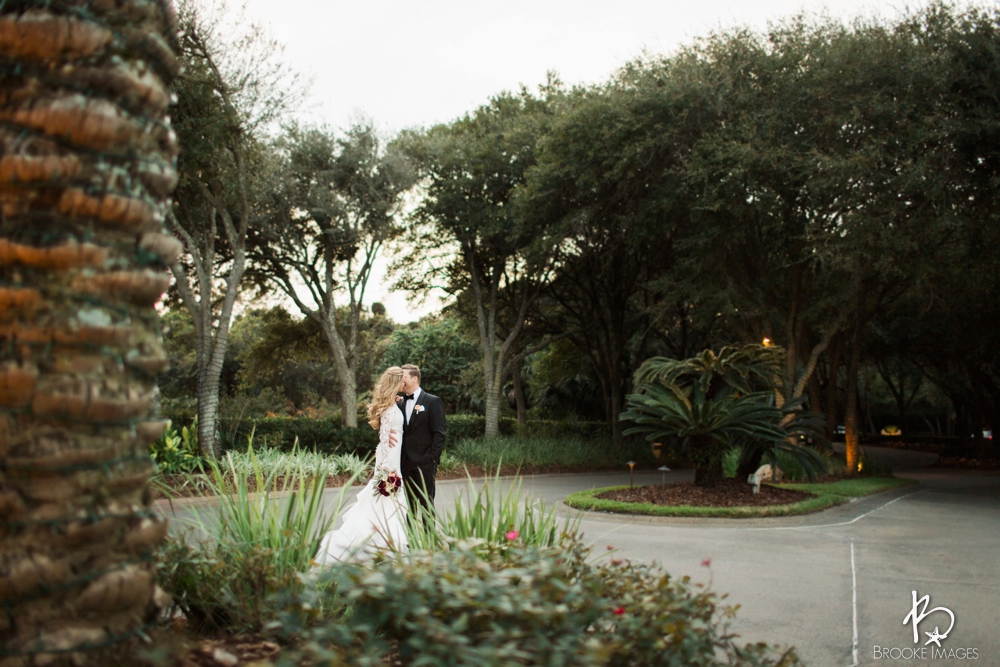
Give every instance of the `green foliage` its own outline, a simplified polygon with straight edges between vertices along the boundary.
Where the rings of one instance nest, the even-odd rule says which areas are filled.
[[[202,630],[259,631],[277,612],[268,599],[271,595],[299,588],[299,576],[309,569],[323,534],[330,529],[340,512],[348,485],[343,486],[333,511],[323,510],[327,474],[311,474],[301,467],[291,471],[265,470],[250,446],[248,451],[252,465],[250,471],[237,464],[229,454],[222,462],[208,461],[209,476],[206,495],[215,496],[216,503],[189,506],[191,518],[182,521],[190,528],[187,534],[169,535],[158,556],[157,578],[160,585],[173,596],[174,603],[197,628]]]
[[[473,479],[469,479],[465,494],[459,494],[450,510],[433,516],[426,514],[408,525],[408,542],[411,550],[426,551],[445,550],[462,541],[488,559],[497,553],[502,554],[513,546],[552,547],[577,534],[579,529],[579,520],[565,519],[560,526],[553,507],[549,507],[541,500],[524,497],[520,477],[504,491],[499,468],[495,477],[477,489]]]
[[[751,518],[802,515],[815,512],[848,502],[849,498],[836,493],[824,493],[821,488],[803,488],[815,496],[797,502],[779,505],[719,507],[707,506],[667,505],[618,501],[596,497],[606,492],[629,488],[624,486],[614,486],[572,493],[563,500],[567,506],[582,510],[615,513],[674,517]],[[828,485],[816,484],[808,487],[823,487]]]
[[[247,437],[253,432],[256,446],[289,451],[295,447],[297,440],[299,449],[316,451],[326,454],[354,454],[364,458],[374,451],[378,441],[378,433],[367,424],[354,428],[343,427],[339,420],[333,418],[317,419],[306,417],[269,417],[261,419],[228,420],[220,422],[219,428],[224,451],[243,448]]]
[[[628,395],[628,408],[621,416],[622,420],[633,421],[635,425],[625,430],[625,434],[643,434],[648,442],[660,441],[685,448],[695,464],[696,484],[713,487],[722,476],[723,457],[729,446],[747,439],[778,444],[785,443],[790,434],[781,426],[783,413],[770,402],[773,398],[773,392],[760,392],[742,395],[726,393],[717,398],[710,398],[702,391],[699,383],[686,391],[676,386],[664,387],[652,385],[645,388],[646,393]]]
[[[634,380],[639,392],[651,385],[686,387],[696,384],[701,393],[712,397],[735,392],[744,394],[776,388],[780,383],[779,374],[783,357],[781,348],[753,344],[748,345],[723,347],[718,354],[709,348],[691,358],[682,360],[659,357],[648,358],[636,371]]]
[[[335,587],[349,612],[336,621],[318,622],[316,610],[326,596],[315,588],[286,599],[288,608],[277,627],[284,638],[296,638],[301,649],[284,652],[277,665],[291,667],[304,658],[367,666],[379,665],[393,651],[404,663],[486,667],[516,664],[534,665],[689,666],[789,667],[800,664],[791,649],[783,653],[764,645],[737,646],[726,625],[735,610],[720,605],[716,594],[699,589],[686,578],[676,579],[657,568],[620,561],[597,563],[581,543],[568,540],[554,548],[514,547],[485,559],[473,545],[461,542],[444,551],[412,553],[406,558],[388,560],[370,569],[355,564],[333,569],[320,580]]]
[[[157,441],[150,445],[149,452],[156,465],[158,475],[170,475],[191,472],[204,469],[204,463],[198,443],[197,426],[196,418],[191,425],[182,427],[179,433],[173,426],[169,427]]]
[[[557,467],[587,466],[592,467],[607,467],[623,465],[633,455],[630,448],[616,447],[609,437],[597,438],[569,434],[548,436],[540,429],[538,434],[533,430],[528,431],[533,435],[466,438],[447,445],[449,456],[465,464],[473,464],[487,470],[493,469],[502,463],[506,466]]]
[[[740,466],[756,469],[765,451],[774,458],[779,451],[795,457],[812,479],[824,463],[812,448],[802,445],[823,426],[818,415],[800,412],[801,400],[786,400],[780,408],[775,406],[776,392],[782,386],[781,367],[784,351],[760,345],[724,347],[717,356],[711,349],[687,360],[657,358],[647,359],[635,374],[639,393],[628,396],[628,407],[620,419],[636,422],[625,434],[645,434],[647,441],[661,441],[685,447],[696,466],[696,485],[713,486],[722,476],[727,449],[735,444],[741,447]]]
[[[293,448],[289,453],[270,448],[261,448],[243,450],[234,450],[227,453],[227,461],[241,478],[253,476],[257,469],[266,471],[276,479],[294,477],[303,475],[308,478],[335,475],[362,476],[368,469],[370,462],[353,454],[327,454]]]
[[[441,398],[448,413],[469,410],[475,402],[475,396],[468,384],[463,378],[463,374],[470,365],[482,361],[482,353],[478,341],[463,330],[460,321],[455,318],[426,318],[417,325],[397,328],[391,335],[385,345],[383,360],[384,366],[415,364],[421,369],[422,385]]]
[[[846,479],[827,484],[781,484],[782,488],[787,488],[831,495],[837,495],[848,498],[857,498],[888,490],[919,484],[917,480],[889,477],[862,477],[851,479]]]
[[[557,438],[564,437],[597,438],[610,438],[610,426],[603,422],[589,422],[542,420],[529,420],[523,430],[536,436]],[[453,442],[466,439],[481,438],[485,432],[485,417],[480,415],[457,414],[447,416],[448,441]],[[519,434],[521,428],[515,418],[506,417],[499,420],[500,435],[507,436]]]
[[[843,463],[833,457],[829,451],[823,450],[815,450],[814,454],[818,461],[814,459],[805,465],[795,453],[775,448],[765,452],[760,463],[775,466],[782,471],[782,479],[788,481],[803,481],[809,479],[814,479],[817,474],[832,474],[843,469]],[[745,448],[738,446],[733,446],[726,451],[723,465],[725,477],[731,478],[736,476]]]

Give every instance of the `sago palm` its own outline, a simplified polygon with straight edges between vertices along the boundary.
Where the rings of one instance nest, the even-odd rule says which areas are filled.
[[[168,198],[176,182],[176,140],[166,116],[170,96],[166,85],[178,71],[170,46],[176,26],[169,0],[64,1],[8,0],[0,4],[0,298],[0,602],[0,666],[80,662],[79,651],[111,644],[139,633],[161,602],[156,593],[152,552],[165,535],[165,522],[150,511],[148,445],[158,437],[166,424],[146,421],[157,376],[167,365],[154,306],[169,283],[164,268],[178,256],[180,244],[162,233]]]
[[[753,344],[740,346],[725,346],[716,354],[711,348],[689,359],[675,359],[664,357],[653,357],[648,359],[637,369],[634,379],[636,387],[658,384],[664,386],[687,386],[696,383],[707,396],[717,396],[727,392],[749,393],[775,387],[779,382],[783,352],[781,348]]]
[[[625,434],[644,434],[647,441],[662,441],[683,445],[695,465],[695,485],[713,488],[723,476],[723,458],[727,449],[747,437],[779,444],[788,438],[788,433],[780,425],[783,413],[770,402],[771,392],[758,392],[747,394],[724,393],[721,397],[709,397],[697,384],[687,389],[671,386],[648,385],[643,394],[632,394],[627,397],[627,410],[620,415],[622,420],[632,421],[636,425],[624,430]]]

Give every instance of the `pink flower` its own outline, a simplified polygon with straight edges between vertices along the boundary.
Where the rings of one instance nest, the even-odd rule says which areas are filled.
[[[620,606],[613,610],[614,615],[624,615],[625,612],[624,607]]]
[[[519,535],[518,531],[514,530],[511,530],[505,534],[506,539],[512,541],[517,539]]]
[[[706,567],[710,567],[711,563],[711,558],[707,558],[701,562],[701,566]]]

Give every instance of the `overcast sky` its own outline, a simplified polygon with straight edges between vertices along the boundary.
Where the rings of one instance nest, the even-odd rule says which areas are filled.
[[[926,0],[908,3],[897,0],[739,0],[604,0],[514,0],[488,3],[471,0],[425,0],[419,3],[388,0],[247,0],[247,17],[269,27],[273,36],[286,46],[285,59],[291,66],[313,79],[310,100],[299,114],[304,120],[343,129],[360,113],[372,119],[387,132],[449,121],[482,104],[499,91],[516,89],[522,84],[534,88],[545,80],[547,70],[555,71],[566,84],[600,82],[641,52],[667,53],[715,30],[744,25],[762,29],[770,22],[804,11],[848,20],[859,15],[891,19],[926,4]],[[422,308],[408,309],[404,295],[389,294],[381,278],[369,300],[383,300],[395,321],[409,321],[435,308],[434,301]]]

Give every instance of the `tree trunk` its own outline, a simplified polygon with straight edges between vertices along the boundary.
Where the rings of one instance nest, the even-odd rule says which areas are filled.
[[[0,666],[81,664],[80,652],[135,636],[165,602],[150,555],[166,534],[166,523],[150,510],[148,445],[161,435],[166,423],[146,421],[155,388],[155,376],[167,367],[154,306],[170,282],[163,269],[180,254],[181,245],[163,233],[162,213],[177,178],[172,166],[178,150],[166,117],[169,81],[177,72],[169,47],[177,26],[169,3],[87,3],[85,13],[74,3],[37,3],[30,14],[22,14],[24,3],[0,5],[0,50],[9,61],[0,88],[0,404],[0,521],[4,527],[0,553],[0,582],[5,608],[0,621]]]
[[[357,428],[357,387],[355,374],[348,359],[348,352],[347,347],[336,328],[335,322],[318,319],[319,323],[330,349],[338,376],[338,381],[340,388],[342,413],[341,422],[343,427],[352,428]],[[313,321],[318,321],[316,316]]]
[[[714,440],[705,436],[689,436],[687,441],[690,455],[695,466],[695,475],[694,484],[701,487],[710,488],[717,486],[724,476],[723,467],[723,460],[724,448]]]
[[[341,381],[340,385],[342,412],[342,426],[349,428],[357,428],[358,424],[358,405],[356,389],[356,385],[353,371],[346,379]]]
[[[499,419],[500,415],[501,391],[500,374],[499,370],[495,370],[488,374],[486,378],[485,413],[485,433],[486,437],[495,437],[499,435]]]
[[[860,349],[860,344],[858,339],[859,333],[856,327],[853,339],[850,343],[850,358],[847,375],[847,391],[845,417],[846,463],[848,474],[857,474],[860,458],[860,450],[858,428],[858,373]]]
[[[842,337],[838,336],[833,345],[833,349],[830,356],[828,376],[827,380],[825,406],[827,427],[826,436],[829,440],[833,440],[839,416],[838,383],[844,345]]]
[[[516,406],[518,424],[522,427],[526,426],[527,419],[526,414],[526,401],[522,383],[520,363],[515,366],[512,374],[514,395]]]
[[[222,454],[218,431],[218,417],[220,401],[220,382],[221,370],[217,373],[207,375],[200,378],[198,386],[198,403],[197,407],[198,421],[198,443],[203,455],[217,460]]]

